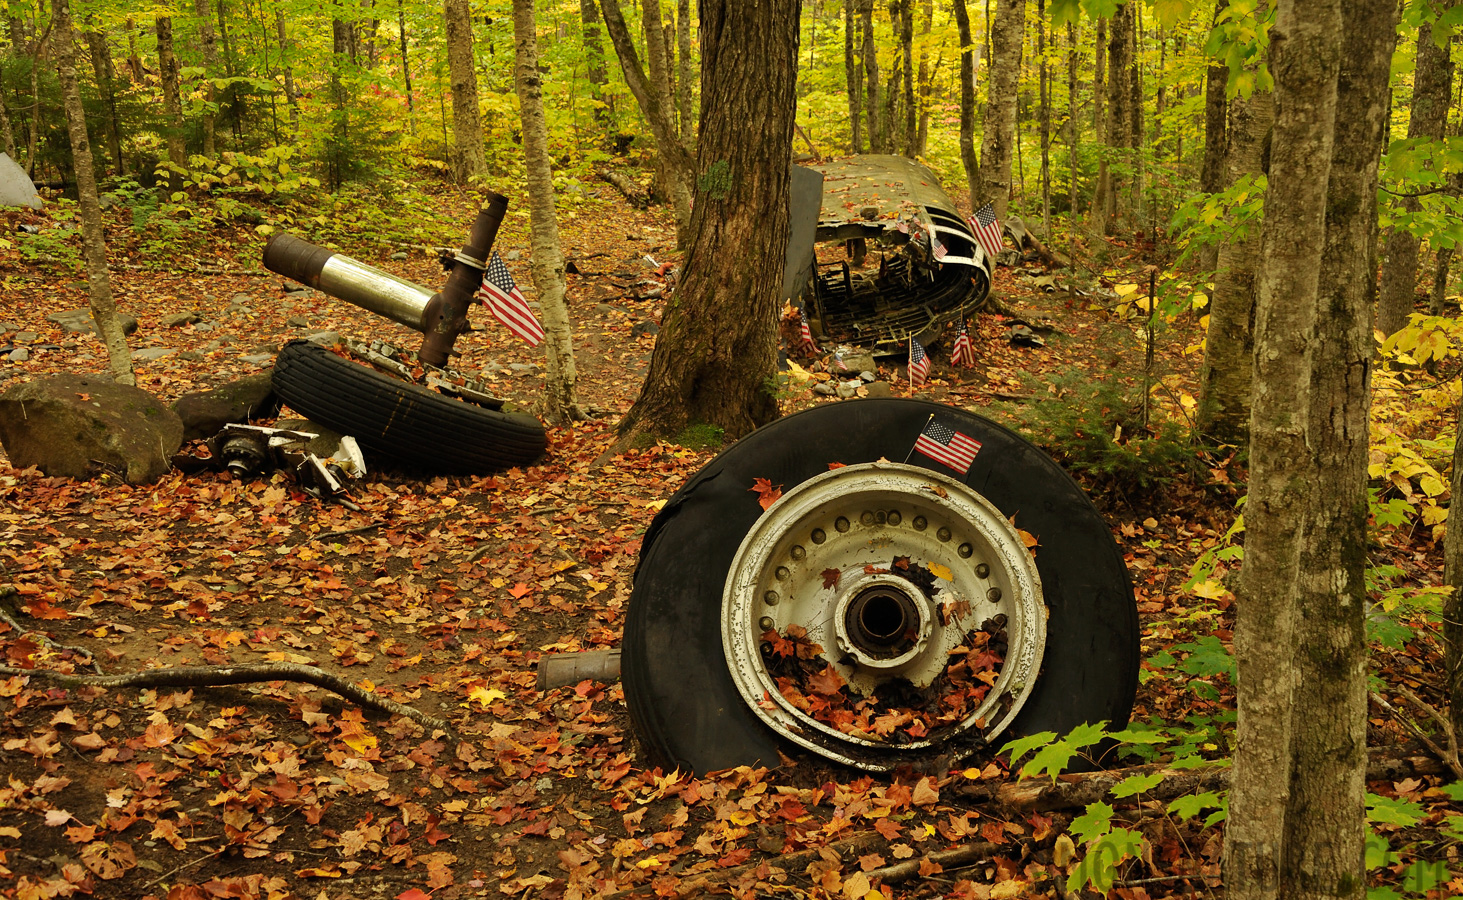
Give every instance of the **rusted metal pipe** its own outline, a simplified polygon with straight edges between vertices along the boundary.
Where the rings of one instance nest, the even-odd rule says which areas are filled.
[[[268,269],[415,330],[425,332],[434,294],[424,287],[289,234],[279,233],[269,239],[264,252],[263,264]]]
[[[426,311],[425,336],[418,357],[425,364],[441,367],[446,366],[456,338],[460,333],[469,330],[466,315],[472,304],[508,204],[508,198],[491,191],[473,225],[469,238],[455,258],[446,283],[432,307]]]

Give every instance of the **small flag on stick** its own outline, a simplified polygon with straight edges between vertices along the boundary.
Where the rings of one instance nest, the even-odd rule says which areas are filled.
[[[930,367],[930,361],[924,349],[912,335],[910,340],[910,354],[907,369],[910,382],[914,387],[924,383],[929,373]]]
[[[808,321],[804,312],[799,311],[800,327],[800,341],[803,347],[808,351],[814,353],[818,353],[818,348],[813,338]]]
[[[988,203],[975,212],[970,221],[976,238],[986,253],[993,260],[1003,250],[1002,239],[1002,230],[994,209],[993,204]]]
[[[536,346],[546,333],[531,311],[524,296],[498,253],[494,251],[485,271],[476,297],[485,304],[499,321],[517,336],[532,346]]]
[[[969,367],[975,364],[973,345],[968,334],[966,323],[962,323],[960,331],[953,345],[951,353],[951,363],[956,366]]]
[[[917,439],[914,449],[918,452],[947,466],[963,475],[967,473],[982,445],[979,441],[930,419]]]

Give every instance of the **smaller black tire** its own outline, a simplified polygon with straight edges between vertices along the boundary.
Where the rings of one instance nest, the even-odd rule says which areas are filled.
[[[543,424],[532,416],[489,410],[389,376],[304,340],[287,343],[278,354],[272,375],[274,392],[298,413],[329,428],[354,437],[368,455],[402,465],[443,474],[483,474],[533,462],[544,452],[547,441]]]

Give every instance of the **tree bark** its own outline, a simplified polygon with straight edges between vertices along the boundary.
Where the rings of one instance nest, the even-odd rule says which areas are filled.
[[[1200,374],[1200,402],[1195,424],[1200,433],[1222,443],[1241,445],[1248,436],[1254,347],[1254,321],[1257,284],[1256,271],[1260,249],[1260,225],[1251,223],[1247,233],[1226,240],[1219,249],[1203,365]],[[1244,176],[1260,177],[1264,140],[1274,116],[1273,95],[1256,93],[1247,100],[1237,97],[1230,103],[1228,181],[1231,186]]]
[[[1079,33],[1075,23],[1068,21],[1066,30],[1068,46],[1068,102],[1067,106],[1068,186],[1069,223],[1076,223],[1079,219],[1077,184],[1077,148],[1080,137],[1080,127],[1077,114],[1078,80],[1078,59]],[[1073,235],[1069,242],[1075,259],[1075,228],[1072,228]]]
[[[676,99],[679,122],[679,132],[684,145],[695,145],[695,101],[696,91],[692,29],[692,9],[691,0],[678,0],[676,36],[678,63],[677,90]]]
[[[1205,125],[1205,140],[1200,172],[1199,190],[1212,195],[1226,188],[1225,167],[1229,141],[1227,127],[1228,103],[1226,96],[1229,71],[1225,63],[1211,60],[1205,70],[1204,93]],[[1218,264],[1219,248],[1217,244],[1202,249],[1198,259],[1198,267],[1205,272],[1215,270]],[[1220,15],[1228,7],[1228,0],[1218,0],[1214,12],[1214,22],[1218,24]]]
[[[974,147],[976,96],[975,74],[978,67],[978,54],[973,43],[966,0],[952,0],[952,7],[960,42],[960,130],[959,139],[960,155],[965,174],[971,209],[979,208],[979,166]]]
[[[580,0],[582,31],[582,40],[586,69],[586,76],[591,85],[592,96],[596,103],[594,116],[597,124],[608,131],[612,118],[612,109],[603,91],[608,82],[605,52],[602,39],[602,21],[596,0]]]
[[[404,83],[404,91],[408,113],[409,132],[415,136],[416,128],[414,94],[408,49],[408,35],[404,12],[404,0],[397,0],[397,12],[401,66]]]
[[[623,444],[644,433],[673,437],[692,424],[708,423],[736,439],[777,416],[777,403],[766,382],[775,373],[778,302],[789,218],[790,159],[795,115],[800,0],[703,0],[701,7],[702,96],[697,191],[691,241],[678,288],[666,304],[662,326],[642,392],[620,426]]]
[[[1326,47],[1282,47],[1280,65],[1292,50],[1321,58],[1332,52],[1338,60],[1332,159],[1326,188],[1324,250],[1320,260],[1315,332],[1310,349],[1308,446],[1309,483],[1308,506],[1302,519],[1294,654],[1298,682],[1292,709],[1291,788],[1285,823],[1282,890],[1293,895],[1359,900],[1367,894],[1365,873],[1367,734],[1367,651],[1365,635],[1370,368],[1374,353],[1372,310],[1376,292],[1377,188],[1386,93],[1396,36],[1396,4],[1388,0],[1339,0],[1335,35]],[[1282,106],[1277,116],[1276,148],[1273,153],[1277,181],[1296,170],[1277,142],[1290,136],[1278,126],[1290,110]],[[1300,115],[1321,111],[1303,96]],[[1280,294],[1267,299],[1290,305],[1292,295]],[[1320,9],[1318,30],[1334,19]],[[1300,157],[1312,151],[1303,142],[1294,151]]]
[[[914,85],[913,40],[914,33],[913,20],[913,0],[898,0],[898,23],[903,64],[903,80],[904,131],[902,146],[905,155],[912,158],[916,155],[917,137],[917,112]]]
[[[666,32],[661,15],[660,0],[641,0],[642,24],[650,88],[659,107],[663,110],[672,130],[673,139],[680,144],[673,85],[671,81],[671,68],[675,62],[668,58]],[[657,154],[657,199],[671,203],[680,220],[682,212],[679,204],[683,201],[689,203],[689,194],[680,190],[683,185],[667,154]],[[689,222],[689,206],[684,211],[684,219]]]
[[[77,184],[90,305],[99,336],[107,350],[110,370],[115,381],[130,385],[135,383],[130,356],[121,324],[117,318],[108,269],[106,243],[100,211],[94,166],[75,67],[75,36],[68,0],[52,0],[53,26],[55,30],[58,71],[63,93],[65,113]]]
[[[1451,101],[1453,69],[1451,58],[1452,35],[1450,31],[1440,48],[1434,39],[1432,22],[1425,22],[1418,30],[1416,45],[1416,62],[1413,93],[1407,137],[1411,140],[1441,140],[1445,132],[1447,110]],[[1378,298],[1378,329],[1389,336],[1407,324],[1408,316],[1413,312],[1417,287],[1417,274],[1420,239],[1404,228],[1394,228],[1387,237]],[[1405,197],[1402,204],[1404,213],[1416,215],[1422,208],[1418,197]]]
[[[219,76],[219,60],[216,35],[212,23],[213,11],[209,0],[194,0],[194,13],[197,20],[198,37],[204,64],[204,108],[201,118],[203,129],[203,156],[210,158],[216,157],[216,139],[215,130],[218,111],[216,90],[211,80]]]
[[[187,161],[183,130],[179,78],[179,66],[174,50],[172,17],[162,16],[155,19],[160,75],[164,103],[165,125],[165,135],[169,158],[175,166],[184,167]]]
[[[488,175],[484,151],[477,78],[474,66],[472,20],[468,0],[445,0],[444,7],[453,114],[453,147],[451,167],[454,180],[463,183]]]
[[[1110,163],[1110,158],[1129,155],[1123,152],[1132,146],[1134,113],[1132,80],[1135,55],[1135,20],[1133,3],[1126,3],[1119,7],[1110,22],[1107,46],[1107,93],[1104,142],[1106,148],[1100,162],[1092,210],[1101,233],[1111,235],[1120,230],[1120,199],[1127,186],[1114,172]]]
[[[650,125],[658,153],[666,163],[672,176],[670,188],[677,227],[677,244],[684,247],[689,237],[691,213],[690,198],[693,173],[690,154],[677,136],[672,118],[673,108],[661,102],[661,95],[654,82],[642,68],[618,0],[600,0],[605,23],[627,84]],[[704,78],[704,54],[703,50],[703,82]]]
[[[874,0],[858,0],[863,39],[862,48],[865,81],[867,85],[868,129],[870,151],[875,154],[890,152],[881,116],[882,104],[882,91],[875,38],[873,15]]]
[[[1038,20],[1037,49],[1039,60],[1039,112],[1040,150],[1041,157],[1039,174],[1042,202],[1043,238],[1051,239],[1050,145],[1051,129],[1049,68],[1046,56],[1046,25],[1045,0],[1038,0]]]
[[[856,39],[858,31],[854,0],[844,0],[845,74],[850,123],[850,141],[848,150],[850,154],[864,153],[862,95],[863,87],[862,70],[856,47]]]
[[[1341,441],[1365,440],[1365,434],[1347,434],[1348,422],[1314,420],[1316,411],[1336,399],[1317,389],[1316,378],[1349,378],[1357,373],[1318,371],[1331,325],[1321,316],[1320,277],[1327,240],[1326,206],[1336,112],[1341,26],[1340,0],[1280,0],[1270,46],[1277,109],[1261,242],[1262,266],[1256,312],[1255,373],[1245,551],[1236,604],[1235,654],[1239,672],[1237,737],[1224,863],[1226,890],[1232,900],[1267,899],[1292,886],[1287,841],[1324,853],[1314,841],[1325,835],[1295,835],[1286,817],[1313,787],[1293,759],[1298,731],[1323,728],[1317,721],[1333,717],[1335,709],[1297,709],[1298,697],[1316,695],[1309,667],[1320,661],[1299,657],[1341,655],[1337,649],[1310,644],[1298,653],[1295,643],[1318,635],[1298,625],[1298,615],[1310,608],[1316,587],[1330,591],[1330,604],[1362,606],[1362,585],[1343,568],[1305,571],[1319,557],[1348,554],[1345,533],[1310,533],[1332,510],[1334,499],[1315,496],[1325,490],[1339,498],[1353,491],[1332,455],[1344,451]],[[1354,860],[1318,877],[1332,879],[1361,866],[1363,853],[1358,845]],[[1338,481],[1324,488],[1314,476],[1327,473]],[[1365,515],[1365,502],[1358,502],[1351,514]],[[1365,887],[1360,877],[1349,895]]]
[[[998,219],[1005,221],[1010,191],[1013,148],[1015,136],[1017,94],[1021,65],[1025,0],[998,0],[991,28],[991,74],[988,81],[986,110],[984,117],[980,166],[980,204],[990,203],[994,205]]]
[[[1450,275],[1451,261],[1454,254],[1454,248],[1440,248],[1437,253],[1433,281],[1429,294],[1429,314],[1435,316],[1443,316],[1446,300],[1446,290]]]
[[[930,102],[934,79],[939,67],[939,58],[932,69],[929,63],[929,39],[933,26],[934,11],[933,0],[922,0],[923,27],[921,33],[922,42],[919,59],[918,86],[918,106],[919,122],[915,146],[911,153],[912,158],[924,157],[927,151]]]
[[[276,8],[275,19],[277,35],[281,48],[283,83],[292,124],[292,134],[298,134],[301,116],[298,96],[293,75],[292,56],[293,46],[287,34],[284,12],[282,8]],[[403,64],[405,68],[405,55],[403,50]],[[405,40],[403,31],[403,45]]]
[[[533,0],[513,0],[513,16],[516,47],[515,85],[519,100],[530,209],[532,271],[544,324],[547,372],[542,413],[549,423],[560,425],[585,418],[576,405],[576,372],[569,315],[565,301],[565,266],[555,211],[555,194],[548,145],[548,133],[542,95]]]
[[[91,28],[84,35],[86,41],[99,94],[107,111],[107,124],[106,135],[108,151],[114,173],[120,175],[127,173],[121,149],[121,128],[116,102],[115,73],[106,34]],[[10,122],[0,97],[0,129],[8,146],[13,144],[10,134]]]

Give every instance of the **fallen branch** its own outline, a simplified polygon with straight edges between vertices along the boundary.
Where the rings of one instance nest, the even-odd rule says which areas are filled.
[[[314,666],[291,663],[270,663],[229,666],[185,666],[154,669],[115,675],[88,675],[64,673],[46,669],[26,669],[0,665],[0,674],[25,676],[66,686],[84,686],[110,688],[209,687],[277,681],[304,683],[327,689],[359,705],[405,717],[426,727],[452,733],[452,728],[447,722],[427,715],[412,707],[381,696]]]
[[[618,189],[635,208],[644,209],[650,206],[650,197],[634,180],[623,174],[608,168],[599,168],[595,172],[601,179]]]
[[[45,645],[54,649],[68,651],[84,655],[90,662],[90,666],[98,676],[104,673],[91,650],[79,646],[64,644],[54,640],[44,633],[21,625],[11,614],[9,600],[19,594],[13,586],[0,586],[0,618],[18,633],[32,635]]]
[[[926,863],[936,865],[942,868],[963,866],[988,859],[1006,845],[983,842],[958,846],[947,850],[934,852],[891,865],[871,870],[864,873],[871,882],[888,884],[897,883],[919,875],[921,869]]]
[[[887,844],[887,840],[875,830],[857,834],[850,838],[823,846],[781,855],[777,857],[722,870],[681,879],[672,896],[685,897],[707,893],[709,888],[735,882],[744,877],[755,873],[765,865],[789,873],[800,872],[813,862],[825,858],[824,854],[831,851],[840,856],[861,854],[869,849]],[[603,896],[602,900],[619,900],[641,892],[655,892],[650,884],[643,884]]]
[[[1398,686],[1397,690],[1407,699],[1439,723],[1448,743],[1446,748],[1441,747],[1424,732],[1409,718],[1405,716],[1389,702],[1377,692],[1370,692],[1371,699],[1388,712],[1426,746],[1440,760],[1450,769],[1456,779],[1463,780],[1463,766],[1460,762],[1456,739],[1452,731],[1451,724],[1429,705],[1404,686]]]

